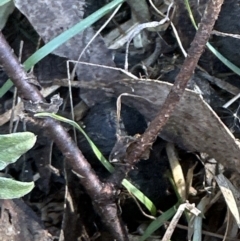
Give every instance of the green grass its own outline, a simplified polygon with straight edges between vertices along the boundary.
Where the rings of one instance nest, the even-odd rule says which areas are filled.
[[[225,65],[235,73],[240,76],[240,68],[239,68],[231,62],[226,58],[219,52],[208,42],[207,45],[208,49]],[[188,11],[188,13],[192,23],[196,30],[198,29],[190,6],[188,0],[184,0],[185,2],[186,7]]]
[[[24,67],[26,71],[30,70],[33,66],[49,54],[59,47],[64,43],[76,35],[80,33],[85,29],[89,27],[94,23],[111,11],[115,8],[120,4],[124,2],[124,0],[114,0],[100,9],[95,12],[75,25],[52,40],[46,44],[27,59],[23,64]],[[12,81],[9,78],[5,83],[0,89],[0,99],[13,85]]]
[[[145,240],[149,237],[167,221],[173,217],[176,212],[177,208],[178,205],[176,205],[166,211],[149,224],[149,225],[142,236],[141,235],[140,241],[144,241]]]

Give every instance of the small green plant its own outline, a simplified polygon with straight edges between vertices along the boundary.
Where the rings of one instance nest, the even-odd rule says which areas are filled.
[[[2,135],[0,135],[0,170],[2,170],[8,165],[17,161],[17,159],[31,148],[32,148],[36,141],[36,137],[33,133],[27,132],[20,132],[22,133],[17,133]],[[3,177],[4,173],[0,177],[0,199],[7,199],[20,198],[28,193],[32,190],[34,186],[34,182],[22,182],[14,180],[10,178]]]

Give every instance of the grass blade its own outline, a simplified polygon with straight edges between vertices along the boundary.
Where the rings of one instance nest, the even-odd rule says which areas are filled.
[[[115,8],[120,4],[124,2],[124,0],[114,0],[100,9],[95,12],[72,27],[58,36],[56,37],[41,48],[28,58],[23,64],[25,68],[26,72],[27,71],[33,66],[53,51],[71,38],[83,31],[85,29],[89,27],[109,12],[113,10]],[[1,88],[0,91],[0,99],[13,85],[13,84],[9,78]]]
[[[85,137],[89,143],[92,148],[93,151],[98,158],[99,160],[108,171],[112,173],[114,170],[114,168],[109,161],[105,158],[97,147],[91,140],[84,131],[77,123],[73,121],[58,115],[51,113],[38,113],[33,116],[38,117],[50,117],[59,121],[70,124],[71,125],[81,132]],[[157,212],[155,205],[153,204],[151,200],[138,189],[127,180],[125,178],[122,182],[122,185],[130,192],[149,210],[151,214],[155,216]]]

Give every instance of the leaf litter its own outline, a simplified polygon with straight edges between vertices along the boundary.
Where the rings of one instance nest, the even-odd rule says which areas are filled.
[[[160,134],[162,138],[177,145],[186,150],[192,152],[201,152],[206,153],[228,168],[235,170],[240,170],[239,162],[240,150],[239,143],[213,110],[203,99],[201,95],[191,90],[186,90],[184,95],[171,118]],[[100,92],[107,96],[112,95],[116,97],[124,93],[134,94],[143,98],[139,98],[123,97],[123,102],[138,109],[145,117],[149,122],[153,119],[165,100],[171,88],[171,84],[157,80],[143,79],[134,80],[130,79],[126,79],[116,71],[106,69],[99,67],[95,67],[83,65],[78,65],[77,74],[81,79],[89,81],[89,86],[105,86],[113,91],[113,93],[105,92],[103,88]],[[42,6],[38,3],[34,4],[34,13],[30,3],[16,0],[17,6],[29,20],[40,36],[47,42],[52,39],[65,29],[78,22],[83,18],[83,12],[78,12],[76,19],[67,19],[77,15],[74,11],[70,14],[63,9],[59,13],[59,6],[55,7],[52,1],[45,1],[48,10],[47,14],[43,16]],[[67,43],[57,50],[55,54],[66,57],[73,60],[77,60],[81,51],[94,33],[93,29],[90,28],[82,34],[77,35],[75,40]],[[96,64],[103,64],[113,66],[115,65],[111,60],[110,53],[105,46],[101,37],[97,37],[96,42],[88,48],[90,54],[86,54],[81,60]],[[51,22],[48,18],[53,14],[56,16],[62,16],[55,23],[50,25],[46,29],[46,22]],[[82,10],[83,5],[76,5],[80,2],[72,0],[72,6]],[[39,14],[44,20],[44,25],[39,25]]]

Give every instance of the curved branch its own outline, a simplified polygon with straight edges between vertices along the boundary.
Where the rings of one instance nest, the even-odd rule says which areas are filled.
[[[182,66],[180,71],[175,80],[175,82],[164,103],[154,119],[150,124],[144,134],[137,139],[133,144],[128,147],[126,156],[123,162],[131,165],[123,165],[117,169],[117,171],[110,177],[109,182],[113,183],[114,185],[118,186],[126,175],[131,169],[134,164],[138,161],[147,149],[151,147],[152,143],[153,143],[164,126],[174,111],[181,98],[182,97],[188,82],[193,74],[204,49],[209,38],[215,22],[218,17],[223,1],[224,0],[209,0],[203,17],[200,24],[197,32],[189,50],[186,58]]]
[[[39,125],[43,126],[66,158],[73,170],[81,176],[84,176],[80,180],[93,202],[95,209],[102,218],[103,221],[111,232],[114,238],[119,241],[128,241],[127,232],[118,215],[116,204],[114,202],[114,191],[112,186],[101,182],[75,143],[70,136],[58,122],[49,118],[45,119],[36,121]],[[27,81],[28,75],[12,51],[1,32],[0,33],[0,63],[7,74],[18,89],[19,92],[22,99],[28,100],[34,102],[43,102],[45,101],[38,89]]]

